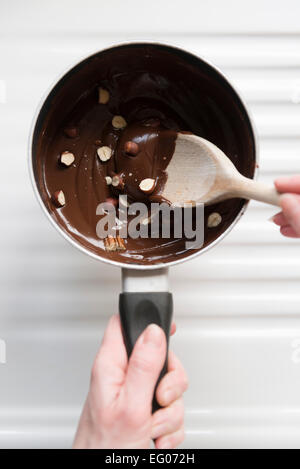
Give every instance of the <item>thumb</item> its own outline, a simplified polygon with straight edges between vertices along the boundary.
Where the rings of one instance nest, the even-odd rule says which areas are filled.
[[[135,345],[129,361],[124,389],[127,402],[129,407],[131,403],[134,407],[141,406],[151,412],[151,408],[154,391],[158,378],[164,364],[166,356],[166,338],[162,329],[158,326],[154,324],[150,324],[139,337]]]

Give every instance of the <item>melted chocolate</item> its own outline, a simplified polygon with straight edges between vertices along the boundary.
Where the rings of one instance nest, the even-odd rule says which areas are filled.
[[[125,181],[123,192],[129,195],[132,200],[149,200],[139,188],[139,182],[146,178],[153,178],[157,182],[152,196],[158,195],[166,177],[164,170],[173,154],[176,131],[181,130],[188,131],[212,141],[225,152],[244,176],[253,177],[255,164],[255,150],[254,139],[247,114],[241,102],[230,86],[216,71],[196,57],[182,51],[164,46],[145,44],[134,44],[117,47],[97,54],[80,63],[62,79],[50,94],[39,116],[35,131],[33,149],[35,175],[42,198],[48,210],[60,226],[76,241],[99,256],[126,263],[151,264],[171,261],[193,254],[195,250],[185,250],[185,239],[126,239],[126,251],[106,252],[103,241],[97,237],[96,227],[99,217],[96,213],[96,205],[119,192],[106,184],[105,179],[106,174],[121,174]],[[205,228],[205,247],[222,234],[233,222],[246,201],[234,199],[205,208],[205,221],[209,214],[216,211],[222,215],[222,223],[216,228]],[[113,150],[113,157],[106,163],[101,162],[97,156],[97,148],[102,145],[110,146]],[[66,205],[58,210],[52,202],[52,194],[61,188],[66,196]],[[67,150],[75,155],[74,165],[64,169],[59,161],[60,154]],[[114,115],[122,115],[129,125],[123,130],[115,130],[110,123]],[[97,93],[99,85],[109,90],[111,100],[106,104],[98,104]],[[128,140],[138,144],[139,150],[135,156],[126,154],[124,147]]]
[[[123,193],[128,195],[134,201],[140,201],[147,202],[160,193],[167,178],[166,168],[171,159],[175,149],[175,142],[177,134],[174,130],[166,130],[158,119],[149,119],[141,122],[130,124],[123,130],[116,146],[114,157],[114,165],[117,172],[121,174],[124,179],[125,185]],[[142,192],[139,186],[140,182],[148,178],[154,179],[155,183],[154,191],[149,195]],[[132,142],[136,144],[138,149],[137,154],[133,156],[126,153],[125,148],[126,142]]]

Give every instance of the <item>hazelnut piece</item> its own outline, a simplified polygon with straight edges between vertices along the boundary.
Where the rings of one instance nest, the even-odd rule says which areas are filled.
[[[102,146],[97,149],[97,153],[99,158],[102,162],[106,162],[107,161],[111,158],[112,154],[112,149],[107,146]]]
[[[59,191],[54,192],[53,197],[53,199],[57,207],[63,207],[65,204],[65,196],[62,190],[57,190]]]
[[[120,190],[124,189],[125,183],[123,176],[117,174],[112,177],[112,186]]]
[[[127,141],[124,146],[124,150],[126,154],[131,156],[135,156],[137,155],[139,151],[139,147],[138,144],[132,141]]]
[[[207,224],[208,228],[212,228],[216,227],[222,222],[222,218],[220,214],[216,212],[212,212],[208,217]]]
[[[63,165],[68,166],[66,167],[73,165],[71,164],[75,161],[75,157],[74,154],[68,151],[64,151],[61,155],[60,157],[60,161]]]
[[[101,87],[99,87],[98,90],[98,102],[101,104],[107,104],[110,98],[110,94],[109,94],[108,90],[105,89]]]
[[[141,191],[148,194],[152,193],[155,187],[155,180],[151,178],[146,178],[140,182],[139,187]]]
[[[117,247],[116,241],[114,237],[110,236],[108,236],[108,237],[104,239],[104,244],[106,251],[116,251]]]
[[[122,251],[126,250],[126,247],[123,239],[118,235],[117,234],[116,238],[112,236],[108,236],[108,237],[104,239],[104,244],[106,251],[114,251],[119,250],[117,251]]]
[[[122,129],[126,127],[127,126],[127,122],[126,121],[122,116],[118,115],[115,115],[112,120],[112,124],[115,129]]]
[[[116,248],[118,251],[122,251],[126,250],[126,248],[123,238],[122,238],[118,235],[117,234],[116,241]]]

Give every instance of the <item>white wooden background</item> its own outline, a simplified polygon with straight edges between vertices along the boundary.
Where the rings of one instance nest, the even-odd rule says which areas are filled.
[[[0,339],[7,341],[7,364],[0,364],[0,447],[69,447],[87,390],[91,365],[108,318],[116,310],[120,283],[120,270],[92,260],[78,252],[57,234],[43,215],[33,195],[27,171],[27,140],[34,111],[43,93],[62,71],[84,56],[113,43],[134,39],[161,41],[181,46],[207,58],[221,68],[241,91],[248,103],[258,129],[261,151],[261,180],[271,181],[278,175],[300,172],[300,0],[203,1],[83,0],[0,0],[0,192],[1,254],[0,261]],[[183,361],[190,378],[190,388],[185,398],[187,437],[183,447],[300,447],[300,255],[300,241],[283,239],[268,220],[275,210],[252,202],[243,219],[223,243],[202,257],[172,269],[171,278],[178,331],[171,344]]]

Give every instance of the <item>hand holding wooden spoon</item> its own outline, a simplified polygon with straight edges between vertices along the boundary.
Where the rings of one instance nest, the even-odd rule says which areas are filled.
[[[275,182],[275,186],[279,193],[284,193],[280,199],[280,204],[282,211],[275,215],[273,218],[274,223],[280,227],[280,233],[287,237],[298,238],[300,237],[300,174],[295,176],[278,178]]]

